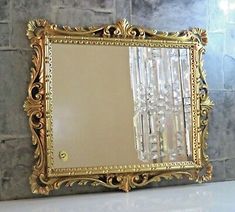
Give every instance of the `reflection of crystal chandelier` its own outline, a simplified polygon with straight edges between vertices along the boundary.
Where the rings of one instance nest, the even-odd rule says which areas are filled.
[[[190,85],[190,77],[189,54],[187,49],[148,48],[138,47],[129,47],[130,60],[131,80],[134,102],[134,124],[136,140],[136,148],[139,160],[146,162],[158,162],[182,160],[186,160],[191,154],[190,134],[191,122],[191,108],[190,104],[191,100]]]

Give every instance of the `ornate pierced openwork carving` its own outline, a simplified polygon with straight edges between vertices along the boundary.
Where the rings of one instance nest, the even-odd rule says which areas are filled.
[[[29,124],[32,134],[32,141],[35,146],[35,158],[36,162],[33,168],[33,172],[30,178],[31,187],[33,193],[48,194],[51,190],[60,188],[61,185],[70,186],[74,184],[85,185],[89,183],[94,186],[102,185],[111,188],[118,188],[128,192],[132,188],[140,187],[152,182],[158,182],[162,179],[171,179],[175,178],[180,179],[184,177],[198,182],[202,182],[210,180],[212,175],[212,168],[206,153],[206,141],[208,133],[208,116],[213,104],[208,95],[208,89],[202,63],[202,55],[205,51],[204,47],[207,43],[207,38],[206,31],[198,28],[194,28],[186,31],[170,33],[133,26],[128,23],[125,19],[117,22],[116,24],[96,27],[79,27],[59,26],[52,24],[45,20],[38,19],[28,22],[27,36],[35,53],[32,58],[31,78],[28,89],[28,95],[23,107],[29,118]],[[51,115],[45,112],[45,105],[48,98],[50,98],[45,91],[45,84],[49,79],[45,74],[45,63],[49,59],[45,57],[45,44],[48,45],[48,39],[52,39],[54,43],[71,43],[103,45],[111,45],[159,47],[176,48],[189,48],[190,53],[192,96],[192,125],[193,129],[192,154],[192,161],[161,163],[143,166],[124,166],[117,169],[107,169],[106,174],[97,174],[91,170],[87,169],[90,174],[76,175],[76,169],[67,170],[59,174],[49,166],[50,153],[51,149],[46,142],[46,136],[51,133],[46,127],[46,117]]]

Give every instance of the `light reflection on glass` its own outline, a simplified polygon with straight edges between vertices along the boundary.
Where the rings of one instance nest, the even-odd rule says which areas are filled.
[[[188,49],[149,48],[143,47],[129,47],[130,60],[131,82],[133,93],[135,114],[134,115],[134,123],[136,142],[136,148],[139,160],[146,162],[156,162],[179,161],[188,160],[191,155],[191,99],[189,53]]]

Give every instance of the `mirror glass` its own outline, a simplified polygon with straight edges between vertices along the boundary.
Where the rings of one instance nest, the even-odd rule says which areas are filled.
[[[127,165],[192,160],[191,118],[190,59],[189,49],[165,48],[133,47],[81,45],[52,43],[53,95],[53,155],[55,168],[86,167],[117,165]],[[61,153],[66,155],[66,160],[62,160]]]

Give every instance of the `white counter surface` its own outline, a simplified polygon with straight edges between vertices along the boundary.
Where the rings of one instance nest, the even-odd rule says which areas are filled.
[[[58,212],[76,212],[91,211],[100,212],[129,211],[142,212],[155,211],[153,212],[162,211],[172,211],[177,212],[181,211],[186,212],[202,212],[206,211],[221,212],[235,211],[235,181],[228,181],[230,182],[225,182],[189,185],[146,189],[134,190],[128,193],[120,192],[88,194],[59,197],[55,197],[35,199],[21,200],[0,202],[0,212]]]

